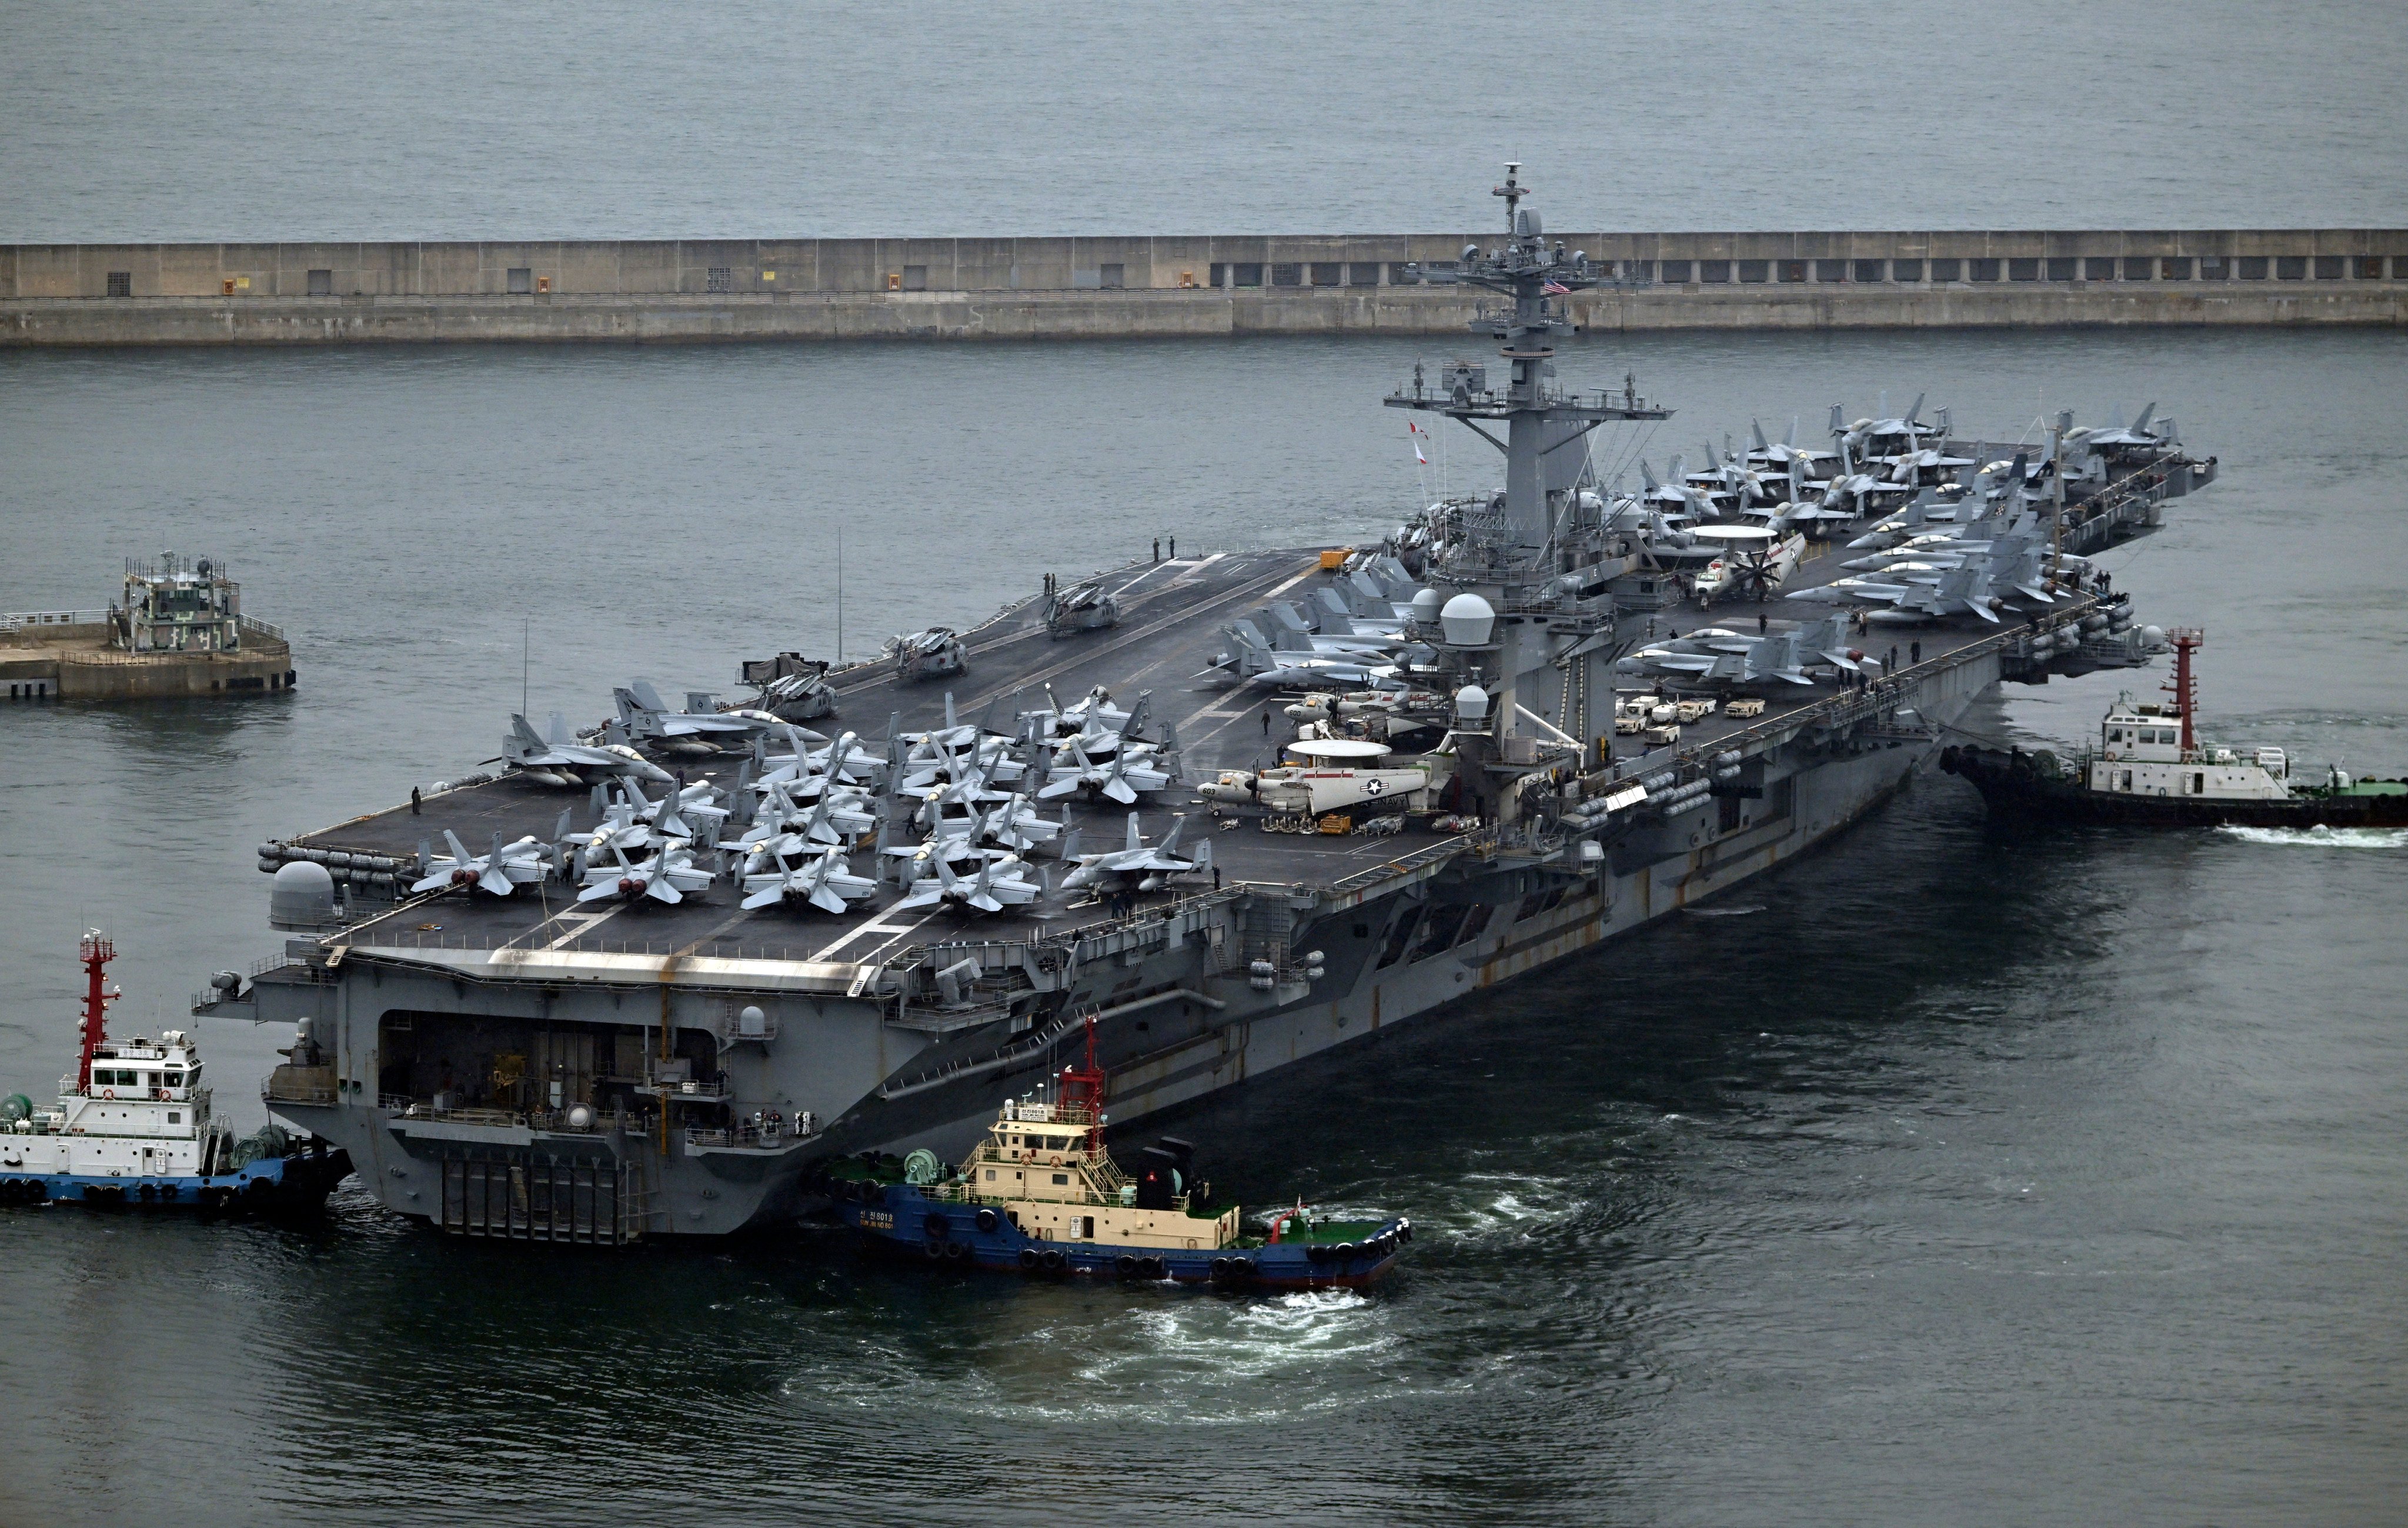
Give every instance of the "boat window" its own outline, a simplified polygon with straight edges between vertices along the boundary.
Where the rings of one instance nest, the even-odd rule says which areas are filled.
[[[1065,1173],[1056,1173],[1052,1175],[1052,1182],[1057,1186],[1067,1186],[1068,1182],[1068,1175]]]
[[[171,1124],[181,1124],[181,1112],[170,1110],[167,1115],[167,1122]]]
[[[164,1077],[164,1085],[170,1088],[177,1088],[183,1086],[183,1074],[179,1072],[167,1072]]]
[[[996,1180],[996,1169],[986,1169],[984,1174],[986,1181],[992,1181]]]

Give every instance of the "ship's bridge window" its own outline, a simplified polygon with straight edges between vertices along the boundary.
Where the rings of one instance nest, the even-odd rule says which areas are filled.
[[[164,1074],[164,1085],[170,1088],[176,1088],[183,1086],[183,1074],[179,1072],[169,1072]]]

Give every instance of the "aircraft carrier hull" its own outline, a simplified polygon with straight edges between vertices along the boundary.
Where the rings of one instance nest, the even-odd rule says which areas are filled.
[[[670,907],[640,897],[582,905],[534,887],[502,898],[463,890],[342,911],[330,931],[291,944],[287,961],[195,1006],[267,1022],[311,1016],[335,1055],[332,1075],[279,1068],[262,1090],[270,1111],[342,1146],[382,1204],[461,1235],[609,1245],[666,1235],[718,1235],[781,1220],[804,1206],[812,1165],[841,1154],[927,1148],[957,1160],[990,1125],[1002,1100],[1045,1085],[1095,1024],[1115,1130],[1353,1042],[1604,943],[1768,872],[1842,830],[1900,789],[1991,685],[2143,660],[2128,598],[2074,589],[2001,620],[1927,624],[1884,659],[1762,689],[1760,714],[1711,714],[1635,756],[1589,745],[1614,702],[1609,662],[1552,696],[1534,684],[1500,700],[1567,744],[1521,775],[1514,810],[1464,823],[1430,809],[1393,834],[1276,832],[1258,812],[1209,815],[1193,785],[1273,755],[1274,686],[1204,684],[1228,620],[1332,577],[1317,552],[1290,550],[1139,564],[1104,578],[1123,615],[1117,627],[1056,640],[1031,599],[961,635],[969,671],[947,684],[913,685],[868,664],[831,674],[841,726],[873,740],[943,724],[949,691],[963,720],[1016,714],[1106,684],[1124,706],[1147,690],[1184,759],[1181,780],[1140,804],[1149,840],[1161,841],[1174,811],[1212,845],[1211,867],[1111,906],[1057,890],[988,916],[951,904],[907,911],[883,895],[841,915],[738,905],[724,879]],[[577,830],[599,820],[591,801],[519,776],[471,783],[440,795],[262,848],[263,870],[303,859],[389,886],[423,835],[451,827],[468,843],[549,833],[565,802]],[[1583,616],[1585,652],[1714,622],[1801,625],[1825,610],[1774,601],[1709,613],[1685,605]],[[2203,473],[2155,470],[2068,531],[2087,550],[2147,531]],[[1075,809],[1090,849],[1119,841],[1127,810],[1096,801]],[[1791,574],[1792,590],[1841,575],[1836,541]],[[693,778],[733,785],[738,758],[684,759]],[[1561,618],[1541,602],[1501,617],[1534,634]],[[1640,569],[1636,555],[1595,576]]]
[[[1352,1042],[1568,958],[1764,874],[1844,829],[1901,788],[1974,699],[1998,680],[1998,658],[1983,656],[1891,683],[1851,725],[1805,731],[1750,758],[1755,796],[1698,796],[1690,809],[1607,834],[1595,865],[1540,860],[1458,840],[1362,889],[1253,883],[1181,898],[1090,935],[1045,1022],[990,1016],[899,1014],[894,998],[836,990],[827,974],[759,970],[778,962],[663,956],[588,951],[578,967],[494,959],[526,952],[350,943],[329,966],[304,959],[255,981],[246,999],[262,1020],[316,1013],[354,1043],[354,1073],[386,1072],[423,1024],[466,1011],[511,1034],[603,1030],[654,1048],[665,1010],[682,1050],[700,1031],[741,1101],[764,1097],[828,1123],[800,1140],[612,1123],[577,1130],[539,1105],[501,1117],[430,1108],[416,1089],[357,1083],[337,1098],[265,1097],[275,1113],[343,1146],[386,1207],[463,1233],[609,1244],[660,1234],[717,1235],[787,1218],[803,1206],[807,1166],[829,1155],[926,1147],[957,1160],[990,1126],[1001,1100],[1037,1088],[1072,1053],[1069,1016],[1095,1010],[1116,1129]],[[1322,953],[1322,976],[1254,989],[1246,970],[1258,950]],[[738,1009],[765,1007],[765,1039],[742,1040]],[[476,1030],[454,1027],[462,1056],[434,1058],[465,1070]],[[1257,836],[1251,823],[1217,842]]]

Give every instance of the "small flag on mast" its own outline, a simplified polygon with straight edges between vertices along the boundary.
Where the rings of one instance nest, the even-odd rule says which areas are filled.
[[[1571,289],[1551,280],[1542,284],[1542,296],[1570,295]]]

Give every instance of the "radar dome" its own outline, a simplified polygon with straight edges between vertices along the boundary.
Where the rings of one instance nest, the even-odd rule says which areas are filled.
[[[1434,588],[1423,587],[1416,592],[1411,602],[1411,616],[1415,623],[1426,626],[1439,620],[1441,599]]]
[[[273,876],[269,922],[275,927],[310,929],[335,922],[334,883],[326,867],[308,860],[296,860],[280,867]]]
[[[1458,646],[1484,646],[1489,641],[1495,622],[1495,609],[1478,594],[1463,592],[1447,600],[1440,613],[1440,621],[1446,642]]]
[[[2163,629],[2155,626],[2146,626],[2142,628],[2142,637],[2144,647],[2152,650],[2160,649],[2166,645],[2166,639]]]
[[[1458,690],[1454,697],[1454,706],[1458,722],[1468,725],[1477,725],[1485,721],[1489,707],[1489,698],[1485,690],[1476,685],[1467,685]]]

